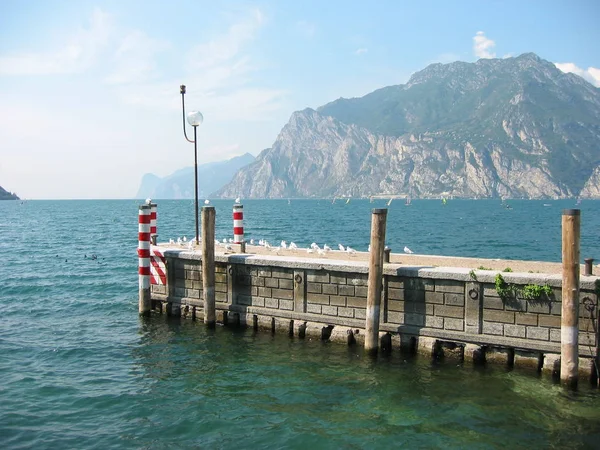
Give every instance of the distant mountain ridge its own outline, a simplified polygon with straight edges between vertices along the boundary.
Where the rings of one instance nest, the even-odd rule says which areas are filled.
[[[194,198],[194,167],[187,167],[177,171],[170,175],[162,178],[150,173],[144,175],[135,198],[170,199]],[[250,163],[255,159],[253,155],[246,153],[228,160],[203,164],[198,166],[198,189],[200,197],[208,197],[215,191],[221,188],[230,181],[238,170]]]
[[[240,195],[247,198],[361,196],[401,194],[425,198],[446,195],[473,198],[496,197],[534,198],[565,197],[599,197],[600,191],[600,90],[576,75],[561,72],[555,65],[530,52],[513,58],[480,60],[474,63],[433,64],[412,76],[406,84],[382,88],[360,98],[339,99],[314,110],[309,108],[292,114],[271,148],[264,150],[253,163],[238,172],[231,182],[217,193],[222,196]]]
[[[20,198],[14,193],[9,192],[4,189],[4,188],[0,186],[0,200],[20,200]]]

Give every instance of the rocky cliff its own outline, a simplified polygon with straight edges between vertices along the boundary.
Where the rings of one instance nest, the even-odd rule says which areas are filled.
[[[19,200],[19,197],[14,193],[9,192],[0,186],[0,200]]]
[[[238,172],[230,183],[217,193],[221,196],[255,198],[359,196],[404,194],[422,198],[452,195],[459,197],[600,197],[600,91],[576,75],[562,73],[553,64],[530,53],[515,58],[482,60],[475,63],[434,64],[413,75],[407,84],[383,88],[361,98],[337,100],[316,110],[310,109],[294,113],[271,147],[263,151],[254,162]]]
[[[159,177],[154,174],[145,174],[142,179],[136,198],[171,199],[194,198],[194,167],[188,167],[179,170],[170,175],[163,178]],[[252,162],[255,158],[249,152],[225,161],[202,164],[198,166],[198,189],[200,197],[206,197],[226,184],[231,181],[235,173],[241,168]]]

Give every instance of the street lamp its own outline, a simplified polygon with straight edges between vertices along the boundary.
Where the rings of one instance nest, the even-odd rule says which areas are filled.
[[[184,136],[189,143],[194,143],[194,164],[195,186],[194,195],[195,193],[195,223],[196,245],[199,245],[199,224],[198,213],[199,209],[198,202],[198,182],[197,159],[197,128],[203,121],[203,115],[198,111],[192,111],[187,114],[187,122],[194,128],[194,139],[190,140],[187,136],[185,123],[186,119],[184,98],[186,91],[186,85],[180,85],[180,93],[182,97],[183,125]]]

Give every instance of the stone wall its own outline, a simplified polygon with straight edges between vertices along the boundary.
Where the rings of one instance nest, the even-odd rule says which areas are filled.
[[[549,285],[552,289],[552,295],[529,301],[519,297],[503,298],[496,292],[494,283],[497,272],[462,268],[408,267],[385,263],[381,308],[380,331],[400,338],[400,345],[413,345],[419,341],[430,343],[425,338],[433,338],[438,344],[452,342],[462,346],[473,344],[486,348],[509,348],[520,354],[524,352],[560,354],[561,277],[527,273],[502,273],[505,281],[520,287],[528,284]],[[359,339],[365,327],[368,271],[368,263],[234,254],[216,257],[216,295],[217,321],[234,321],[244,324],[298,333],[299,328],[321,334],[326,327],[333,338],[346,339],[349,332]],[[162,310],[164,305],[171,314],[202,315],[202,279],[200,254],[171,250],[166,252],[168,278],[167,286],[152,286],[153,304]],[[598,300],[595,290],[595,277],[581,276],[579,354],[590,359],[595,354],[596,338],[587,305],[593,307],[594,318],[598,320]]]

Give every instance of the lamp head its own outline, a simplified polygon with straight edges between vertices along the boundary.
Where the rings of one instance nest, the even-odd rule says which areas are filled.
[[[201,112],[197,111],[192,111],[187,114],[187,120],[190,125],[195,127],[203,123],[203,116]]]

